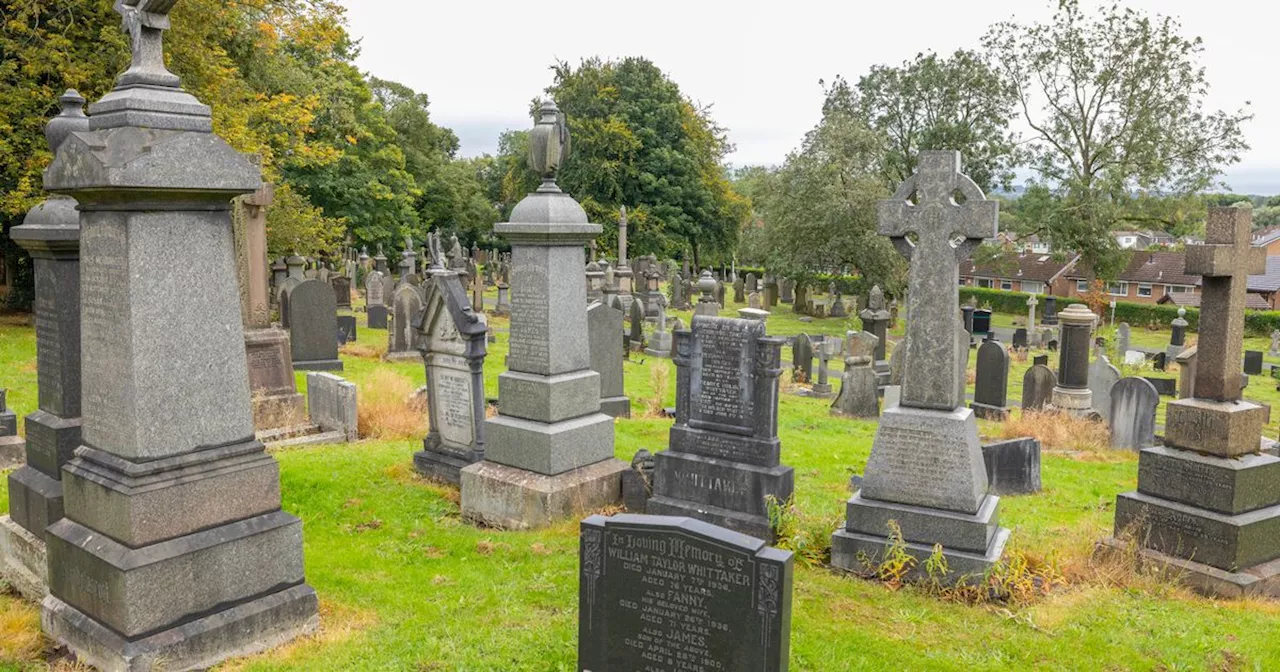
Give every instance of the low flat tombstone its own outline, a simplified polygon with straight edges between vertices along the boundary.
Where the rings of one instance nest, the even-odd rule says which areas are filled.
[[[1011,495],[1033,494],[1041,491],[1041,442],[1033,438],[1019,438],[982,446],[984,460],[992,493],[1002,496]]]
[[[1263,363],[1264,353],[1260,351],[1245,351],[1244,356],[1244,363],[1243,370],[1245,374],[1252,375],[1262,375],[1263,369]]]
[[[397,287],[394,297],[393,313],[388,334],[388,347],[384,358],[388,361],[412,361],[421,357],[418,332],[415,326],[423,309],[423,294],[420,288],[405,281]]]
[[[792,350],[793,382],[806,383],[813,379],[813,365],[814,351],[811,337],[803,333],[794,338]]]
[[[767,546],[764,541],[691,518],[622,514],[611,517],[593,516],[582,522],[580,535],[578,669],[591,672],[755,671],[782,672],[788,669],[793,577],[793,553]]]
[[[777,435],[778,392],[783,339],[767,337],[765,323],[743,319],[694,316],[691,330],[676,333],[674,360],[677,366],[676,423],[670,431],[669,449],[658,454],[654,480],[654,497],[649,503],[648,512],[666,515],[687,515],[766,539],[773,539],[766,500],[771,496],[778,501],[787,501],[794,491],[794,470],[780,462],[781,443]]]
[[[336,375],[324,372],[311,372],[306,375],[308,412],[311,422],[325,432],[340,432],[344,441],[351,442],[359,440],[358,425],[358,390],[354,384]]]
[[[880,415],[880,403],[878,393],[878,378],[873,367],[878,338],[865,331],[851,332],[847,335],[848,355],[845,360],[845,367],[841,380],[841,390],[831,405],[830,414],[860,418],[874,418]]]
[[[365,282],[366,294],[366,310],[368,321],[368,328],[384,330],[388,329],[388,310],[386,306],[386,278],[381,272],[373,271],[367,277]]]
[[[587,310],[588,336],[590,343],[591,368],[599,374],[601,412],[616,418],[629,418],[631,414],[631,402],[624,391],[623,352],[623,342],[618,336],[622,329],[623,312],[599,302],[590,304]],[[659,334],[666,335],[665,324],[660,324],[655,336]],[[659,321],[665,321],[665,312]]]
[[[1111,408],[1110,415],[1111,437],[1111,447],[1116,449],[1139,450],[1155,445],[1154,434],[1155,430],[1156,412],[1159,402],[1159,395],[1152,383],[1143,378],[1132,377],[1120,380],[1111,390]]]
[[[1170,378],[1144,377],[1144,379],[1151,383],[1155,388],[1157,392],[1160,396],[1177,397],[1177,380]]]
[[[1007,397],[1010,362],[1009,356],[1004,344],[995,339],[986,339],[978,349],[977,358],[974,400],[970,406],[979,418],[1001,421],[1007,418],[1009,411]]]
[[[486,399],[484,385],[484,366],[487,353],[487,325],[483,314],[472,310],[458,271],[447,270],[437,234],[431,234],[429,245],[433,259],[432,268],[426,281],[424,307],[413,325],[417,333],[426,375],[429,431],[423,442],[423,449],[413,455],[414,467],[423,475],[460,485],[462,469],[483,460],[486,446],[485,423]]]
[[[336,301],[331,286],[326,282],[315,280],[306,280],[289,289],[284,295],[284,303],[288,308],[291,351],[295,370],[327,371],[343,369],[343,364],[338,357],[338,351]]]
[[[1095,359],[1090,365],[1089,376],[1089,386],[1092,392],[1091,410],[1103,419],[1110,422],[1111,404],[1111,394],[1113,387],[1122,378],[1119,370],[1112,364],[1103,352],[1104,348],[1097,348]]]
[[[1023,385],[1023,392],[1021,406],[1024,411],[1044,411],[1051,403],[1054,389],[1057,384],[1057,377],[1048,366],[1041,364],[1035,364],[1024,374]]]

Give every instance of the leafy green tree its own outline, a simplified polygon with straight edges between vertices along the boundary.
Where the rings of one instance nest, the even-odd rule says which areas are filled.
[[[1113,5],[1088,15],[1075,0],[1059,0],[1057,12],[1049,23],[1022,24],[1012,20],[995,24],[983,40],[991,61],[999,66],[1001,76],[1013,84],[1023,119],[1029,130],[1030,165],[1046,197],[1035,202],[1039,217],[1026,219],[1028,230],[1050,238],[1056,248],[1076,250],[1105,279],[1123,269],[1124,260],[1111,233],[1116,227],[1185,227],[1178,214],[1185,211],[1184,197],[1204,191],[1247,148],[1240,128],[1250,115],[1204,110],[1208,82],[1198,60],[1203,48],[1200,39],[1183,37],[1178,21]]]
[[[923,150],[959,150],[962,154],[967,174],[986,191],[1011,185],[1017,160],[1016,138],[1008,126],[1017,117],[1015,90],[978,52],[959,50],[948,59],[933,53],[921,54],[897,67],[877,65],[857,82],[855,103],[872,128],[885,134],[889,140],[884,165],[890,184],[900,183],[915,173],[917,155]],[[828,98],[839,100],[848,84],[838,77]]]

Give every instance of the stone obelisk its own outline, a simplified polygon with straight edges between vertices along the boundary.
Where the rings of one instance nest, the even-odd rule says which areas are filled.
[[[471,520],[503,528],[535,528],[620,500],[620,475],[628,466],[614,458],[614,419],[600,412],[600,376],[590,368],[586,292],[582,272],[585,262],[584,245],[601,231],[600,225],[589,223],[582,207],[556,185],[555,175],[568,149],[567,127],[553,103],[542,104],[539,121],[530,135],[531,165],[543,175],[542,185],[514,208],[509,222],[495,225],[495,232],[512,242],[509,370],[499,377],[499,416],[487,420],[485,461],[461,469],[462,514]]]
[[[164,68],[162,37],[176,0],[123,0],[115,5],[133,42],[133,62],[112,91],[90,108],[90,131],[71,133],[45,175],[45,188],[79,200],[81,234],[82,440],[63,472],[66,517],[47,528],[50,594],[43,603],[43,630],[83,662],[105,670],[200,670],[231,657],[268,649],[314,629],[318,623],[316,594],[304,579],[301,521],[281,510],[278,466],[254,437],[230,211],[232,198],[256,191],[261,185],[258,165],[212,133],[211,109],[180,88],[179,79]],[[171,274],[161,272],[180,256],[188,262]]]

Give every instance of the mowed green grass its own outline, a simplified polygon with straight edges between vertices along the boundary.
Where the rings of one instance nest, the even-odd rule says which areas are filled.
[[[321,634],[269,654],[225,665],[226,670],[574,670],[577,629],[577,521],[532,533],[473,528],[460,519],[456,490],[416,479],[410,460],[420,441],[408,439],[279,451],[285,509],[304,520],[307,579],[321,595],[324,622]],[[895,591],[818,566],[796,567],[791,644],[793,670],[994,670],[1017,669],[1258,670],[1280,667],[1280,608],[1269,603],[1207,600],[1165,584],[1108,581],[1088,568],[1093,542],[1110,534],[1115,494],[1136,486],[1136,458],[1126,453],[1071,455],[1049,451],[1044,455],[1042,495],[1003,499],[1001,522],[1014,529],[1013,551],[1061,564],[1071,583],[1028,606],[974,606],[943,602],[913,588]],[[796,469],[797,504],[805,529],[834,529],[842,517],[849,476],[864,469],[876,423],[830,417],[825,402],[783,394],[779,426],[785,462]],[[14,388],[13,405],[22,415],[35,408],[34,334],[30,327],[8,323],[0,329],[0,386]],[[671,362],[635,355],[624,365],[636,415],[665,377],[664,405],[673,403],[675,370]],[[627,461],[639,448],[664,449],[670,420],[638,417],[616,423],[616,456]],[[346,357],[346,376],[364,388],[393,371],[421,385],[422,365]],[[771,332],[838,334],[857,325],[841,319],[801,323],[782,309],[770,319]],[[0,596],[0,626],[38,629],[38,611],[14,598]],[[492,398],[507,349],[505,332],[491,348],[485,379]],[[45,665],[33,656],[4,658],[6,645],[0,641],[0,669],[39,670]],[[387,334],[361,329],[361,344],[375,344]],[[0,487],[0,508],[7,510],[7,497]],[[984,434],[998,429],[983,422]]]

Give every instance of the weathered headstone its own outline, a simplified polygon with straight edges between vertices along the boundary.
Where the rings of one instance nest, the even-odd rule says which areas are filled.
[[[583,244],[601,233],[601,225],[589,223],[584,209],[556,185],[555,176],[569,148],[567,124],[551,100],[541,105],[538,122],[529,137],[530,163],[542,176],[542,185],[514,207],[508,222],[495,225],[494,231],[512,243],[512,311],[509,335],[508,370],[499,377],[499,415],[486,420],[486,459],[461,470],[461,507],[463,518],[501,528],[533,528],[620,501],[620,474],[629,467],[614,457],[614,419],[600,412],[600,381],[591,364],[585,285],[580,277],[584,262]]]
[[[591,369],[600,375],[600,412],[615,418],[629,418],[631,414],[631,402],[624,391],[623,345],[619,335],[622,329],[623,315],[621,311],[601,303],[592,303],[587,310],[587,317],[590,345]],[[665,310],[655,333],[655,338],[666,335]]]
[[[63,471],[66,517],[47,528],[50,595],[42,602],[44,633],[83,663],[101,669],[205,669],[230,657],[274,647],[317,628],[317,597],[305,580],[301,521],[281,510],[278,466],[254,437],[230,211],[232,198],[260,188],[260,166],[212,133],[211,110],[179,87],[179,79],[165,69],[162,38],[174,0],[116,3],[133,44],[133,62],[102,101],[91,107],[90,131],[71,134],[45,173],[47,188],[79,199],[81,218],[81,332],[83,347],[83,439]],[[182,258],[181,283],[153,269]],[[332,306],[333,290],[321,285]],[[336,350],[335,329],[326,333]]]
[[[1045,302],[1044,314],[1041,320],[1041,324],[1049,326],[1054,326],[1058,324],[1057,297],[1053,295],[1046,295]]]
[[[1092,412],[1092,395],[1089,385],[1089,354],[1091,350],[1091,334],[1097,318],[1084,304],[1073,304],[1057,316],[1062,325],[1057,386],[1053,389],[1052,404],[1058,410],[1078,416],[1086,416]]]
[[[424,307],[423,294],[421,288],[405,281],[399,285],[395,291],[392,316],[389,325],[387,351],[384,358],[388,361],[412,361],[421,358],[421,350],[419,340],[419,332],[416,326]]]
[[[1230,208],[1210,208],[1204,245],[1187,246],[1186,273],[1203,276],[1198,360],[1196,364],[1193,397],[1168,404],[1164,445],[1143,450],[1140,457],[1137,491],[1118,495],[1116,506],[1116,537],[1132,530],[1145,558],[1177,570],[1190,586],[1205,593],[1233,597],[1248,595],[1280,597],[1280,534],[1280,458],[1260,452],[1262,431],[1269,409],[1241,398],[1243,383],[1240,369],[1248,275],[1265,272],[1265,250],[1251,247],[1251,210]]]
[[[1173,397],[1177,396],[1177,379],[1168,378],[1146,377],[1144,378],[1153,385],[1160,396],[1166,396]]]
[[[1192,398],[1194,391],[1194,385],[1198,355],[1198,346],[1193,346],[1184,350],[1175,358],[1179,368],[1178,395],[1180,399]]]
[[[1090,366],[1089,377],[1089,385],[1091,392],[1091,410],[1104,420],[1110,422],[1111,404],[1111,393],[1113,386],[1122,379],[1119,370],[1111,364],[1105,353],[1105,348],[1097,348],[1095,359]]]
[[[336,303],[331,287],[325,282],[318,280],[307,280],[286,291],[284,303],[288,311],[290,342],[294,369],[318,371],[343,370],[343,365],[338,356]]]
[[[1004,344],[995,339],[988,339],[978,348],[974,400],[971,404],[974,414],[983,419],[1002,421],[1008,416],[1009,411],[1007,397],[1010,362],[1009,356]]]
[[[1117,357],[1124,358],[1130,350],[1131,332],[1131,326],[1126,322],[1121,322],[1116,329]]]
[[[1026,328],[1018,328],[1014,331],[1011,348],[1015,350],[1026,350],[1028,347],[1028,332]]]
[[[792,304],[795,300],[795,281],[788,278],[783,278],[779,283],[780,302],[786,304]]]
[[[1262,375],[1263,369],[1263,365],[1264,353],[1260,351],[1245,351],[1244,356],[1244,365],[1243,369],[1245,374],[1252,375]]]
[[[860,316],[864,330],[877,337],[878,341],[874,365],[881,388],[889,384],[889,372],[890,366],[886,356],[887,350],[889,326],[892,320],[892,313],[886,309],[886,303],[883,290],[876,284],[869,292],[866,309],[860,312]]]
[[[475,312],[467,300],[458,272],[446,270],[438,234],[430,234],[429,248],[432,261],[425,287],[424,309],[414,325],[418,333],[426,373],[429,431],[423,442],[423,450],[414,454],[414,467],[426,476],[456,484],[461,482],[461,469],[484,460],[486,399],[484,387],[484,365],[487,354],[487,326],[483,314]]]
[[[654,480],[654,497],[649,503],[649,512],[664,515],[687,515],[766,539],[773,539],[766,500],[770,496],[781,502],[789,499],[794,489],[794,471],[781,463],[777,424],[778,396],[782,339],[767,337],[764,323],[740,319],[694,316],[690,331],[676,332],[675,362],[677,366],[676,421],[670,432],[669,449],[658,454]]]
[[[640,300],[632,301],[629,318],[629,331],[628,338],[630,345],[632,351],[640,351],[644,349],[645,345],[644,328],[645,320],[645,311],[644,302]]]
[[[1035,364],[1024,374],[1021,407],[1025,411],[1044,411],[1052,402],[1054,389],[1057,384],[1057,375],[1044,364]]]
[[[1268,355],[1274,357],[1280,357],[1280,329],[1275,329],[1271,334],[1271,343]],[[1180,309],[1180,313],[1186,310],[1184,309]]]
[[[0,470],[7,470],[22,465],[25,459],[26,441],[18,435],[18,425],[16,413],[8,409],[6,400],[7,390],[0,388]],[[0,573],[3,573],[5,561],[0,557]],[[1,544],[0,549],[5,548]],[[4,555],[0,550],[0,556]]]
[[[840,391],[831,407],[831,414],[861,418],[874,418],[879,416],[880,406],[878,391],[878,378],[873,368],[875,352],[878,344],[875,336],[865,331],[849,333],[847,338],[848,348]]]
[[[834,392],[829,380],[829,361],[840,354],[841,340],[833,338],[824,338],[816,344],[815,352],[818,358],[818,366],[817,379],[813,381],[809,392],[810,396],[825,398],[831,397]]]
[[[797,383],[809,383],[813,378],[813,368],[814,350],[811,337],[803,333],[794,338],[792,350],[793,381]]]
[[[366,302],[367,324],[368,328],[384,330],[388,329],[388,310],[385,304],[387,299],[386,290],[386,277],[381,273],[373,271],[366,278],[365,284],[366,292]]]
[[[1173,320],[1171,324],[1171,333],[1170,344],[1166,350],[1168,359],[1175,359],[1182,351],[1185,347],[1185,341],[1186,333],[1189,323],[1185,318],[1187,311],[1183,306],[1178,309],[1178,317]],[[1273,351],[1273,356],[1280,356],[1280,353],[1274,353],[1277,336],[1280,336],[1280,330],[1273,333],[1272,349]]]
[[[332,433],[337,441],[353,442],[359,440],[358,421],[358,390],[354,384],[336,375],[325,372],[309,372],[306,377],[308,414],[311,421],[321,432]]]
[[[1110,444],[1113,449],[1140,450],[1154,445],[1156,410],[1159,404],[1159,394],[1153,385],[1144,378],[1131,377],[1120,380],[1110,391],[1111,407],[1108,415],[1110,426]]]
[[[1033,494],[1041,491],[1041,442],[1033,438],[1020,438],[984,445],[982,449],[991,492],[998,495],[1010,495]]]
[[[29,252],[34,266],[35,292],[33,306],[35,317],[38,399],[39,409],[25,417],[27,442],[21,449],[15,419],[3,400],[5,392],[0,389],[0,438],[0,454],[25,449],[25,465],[8,475],[9,516],[0,517],[0,576],[27,598],[39,602],[47,592],[46,528],[64,516],[62,467],[72,459],[81,437],[80,220],[76,199],[55,193],[28,212],[21,225],[10,229],[10,238]],[[90,126],[82,110],[84,99],[72,90],[61,96],[61,113],[46,126],[46,137],[55,156],[73,132],[86,132]]]
[[[671,357],[673,342],[672,334],[668,330],[666,308],[660,305],[658,317],[651,338],[645,349],[645,353],[654,356],[667,358]]]
[[[330,282],[333,288],[338,309],[343,309],[350,310],[352,307],[351,294],[351,279],[344,275],[337,275],[330,278]]]
[[[354,342],[358,339],[358,328],[356,319],[354,315],[337,315],[337,335],[339,346]]]
[[[719,314],[719,306],[715,297],[716,283],[709,270],[703,272],[696,285],[696,289],[700,294],[695,310],[695,315],[714,317]]]
[[[733,283],[733,300],[735,304],[740,304],[745,303],[746,299],[745,288],[745,282],[742,278],[738,278]]]
[[[759,288],[757,275],[754,273],[746,273],[745,290],[749,293],[757,292]]]
[[[793,553],[766,546],[762,540],[689,518],[624,514],[607,518],[597,515],[582,521],[580,539],[578,670],[597,672],[757,671],[782,672],[788,669],[793,575]]]
[[[891,199],[878,204],[879,229],[910,262],[906,354],[900,403],[882,413],[861,489],[847,502],[845,527],[833,534],[832,565],[846,569],[862,568],[864,558],[876,562],[884,557],[891,521],[897,522],[908,553],[923,563],[939,544],[952,572],[938,580],[951,581],[983,572],[1001,557],[1010,532],[998,526],[998,497],[988,494],[988,481],[972,409],[964,408],[967,349],[957,310],[960,265],[984,239],[996,236],[999,202],[987,200],[975,183],[960,172],[959,152],[927,151],[920,154],[918,172],[903,183]]]
[[[1034,293],[1027,298],[1026,305],[1028,309],[1028,315],[1026,327],[1029,330],[1033,330],[1037,327],[1036,318],[1036,309],[1039,303],[1037,296]]]

